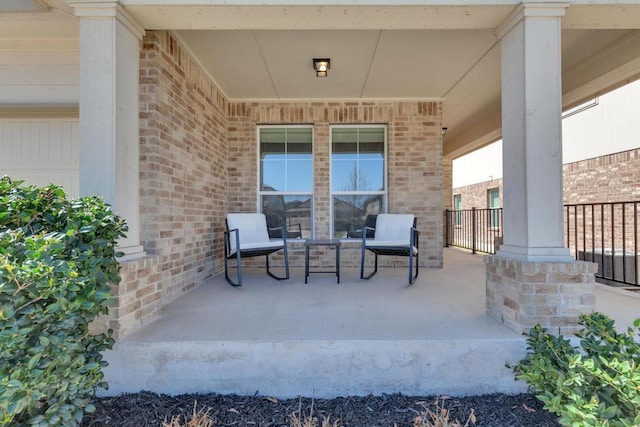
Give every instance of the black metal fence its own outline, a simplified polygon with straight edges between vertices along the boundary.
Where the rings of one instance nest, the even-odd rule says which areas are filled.
[[[445,245],[459,247],[471,250],[474,253],[478,252],[495,254],[495,248],[501,243],[502,237],[502,208],[482,209],[473,208],[468,210],[445,210]]]
[[[639,237],[638,222],[638,201],[634,202],[612,202],[606,203],[572,204],[565,205],[565,243],[576,259],[594,262],[598,264],[598,271],[596,275],[597,281],[619,286],[639,285],[638,276],[638,267],[639,263],[638,252]]]
[[[577,260],[591,261],[598,264],[597,280],[603,283],[635,289],[639,284],[640,245],[639,214],[639,201],[633,202],[614,202],[565,205],[564,225],[565,229],[565,244]],[[503,213],[502,208],[488,209],[473,209],[467,210],[446,210],[444,214],[445,232],[445,245],[468,249],[475,253],[479,252],[493,254],[502,242],[502,227]]]

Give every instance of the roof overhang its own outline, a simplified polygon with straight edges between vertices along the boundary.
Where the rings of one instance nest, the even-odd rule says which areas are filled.
[[[500,138],[501,114],[500,43],[495,31],[522,2],[512,0],[441,0],[361,1],[279,0],[120,0],[119,4],[141,28],[171,30],[231,101],[292,101],[320,99],[367,100],[443,100],[443,125],[449,128],[443,150],[445,157],[454,158]],[[568,108],[640,77],[640,0],[576,0],[565,2],[552,0],[527,4],[567,6],[562,22],[563,104]],[[57,37],[69,41],[72,48],[77,49],[77,22],[69,5],[96,7],[114,5],[111,0],[5,0],[21,5],[23,12],[0,13],[0,46],[33,45],[20,38],[45,41],[43,45],[57,45],[51,41]],[[331,57],[331,69],[328,78],[316,79],[311,60],[315,57]]]

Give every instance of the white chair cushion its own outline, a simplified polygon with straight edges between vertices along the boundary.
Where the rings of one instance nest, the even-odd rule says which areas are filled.
[[[409,240],[395,240],[381,241],[374,239],[369,239],[365,241],[365,247],[369,247],[382,248],[388,247],[409,248]],[[418,253],[418,248],[414,246],[413,249],[413,253],[414,255]]]
[[[372,245],[378,246],[380,242],[403,242],[404,246],[409,246],[411,229],[413,227],[414,219],[414,215],[410,214],[379,214],[376,221],[375,234]],[[396,243],[391,246],[398,246]]]
[[[241,241],[241,250],[246,250],[262,248],[282,248],[284,245],[284,241],[281,239],[275,239],[265,242],[243,243]]]
[[[367,239],[364,244],[368,247],[409,247],[409,240],[387,240],[383,241],[376,239]]]
[[[244,250],[260,248],[284,246],[283,239],[270,240],[268,234],[265,215],[260,213],[228,213],[227,218],[228,230],[239,229],[240,250]],[[230,245],[231,253],[236,253],[236,248],[235,233],[230,233]]]

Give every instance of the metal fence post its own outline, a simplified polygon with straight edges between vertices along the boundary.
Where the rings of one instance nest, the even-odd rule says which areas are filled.
[[[446,209],[445,214],[445,247],[450,247],[451,243],[451,211],[450,209]]]
[[[476,245],[477,231],[477,210],[474,206],[472,209],[472,253],[476,255],[477,249]]]

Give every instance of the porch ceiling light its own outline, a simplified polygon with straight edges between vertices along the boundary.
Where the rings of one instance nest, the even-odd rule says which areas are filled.
[[[313,61],[313,67],[316,72],[316,76],[319,77],[327,77],[328,71],[330,68],[330,58],[314,58]]]
[[[447,134],[448,128],[446,127],[442,127],[441,130],[441,135],[444,136]]]

